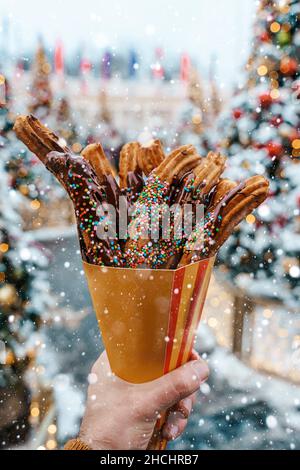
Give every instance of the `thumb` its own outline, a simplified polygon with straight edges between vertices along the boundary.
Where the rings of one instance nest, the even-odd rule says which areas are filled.
[[[209,370],[207,365],[203,360],[199,359],[200,360],[194,360],[189,362],[175,370],[151,382],[151,387],[149,401],[154,413],[164,411],[179,401],[194,393],[207,378],[209,374]]]

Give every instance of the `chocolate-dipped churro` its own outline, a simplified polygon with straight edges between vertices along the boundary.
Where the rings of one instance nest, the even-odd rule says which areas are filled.
[[[64,180],[64,186],[70,197],[73,203],[76,217],[80,243],[83,260],[93,264],[119,267],[124,265],[121,248],[117,236],[117,226],[113,224],[109,213],[106,214],[106,204],[114,204],[116,197],[112,190],[108,193],[104,187],[98,183],[98,178],[93,168],[83,157],[73,155],[69,153],[64,154],[57,152],[50,152],[47,156],[45,164],[48,170],[52,172],[56,178],[59,174],[59,181]],[[101,228],[105,233],[98,234],[99,222],[101,222]]]
[[[67,191],[73,203],[75,211],[82,255],[83,259],[94,264],[113,266],[123,266],[123,259],[121,249],[115,234],[116,230],[110,224],[109,215],[102,222],[103,228],[107,231],[106,236],[101,239],[97,236],[97,227],[101,218],[106,217],[98,211],[106,204],[116,205],[118,188],[115,184],[113,176],[104,174],[100,184],[97,175],[88,161],[82,157],[73,155],[68,151],[64,153],[68,148],[59,144],[59,138],[44,126],[35,118],[31,116],[20,116],[16,121],[14,129],[17,135],[40,160],[44,163],[46,167],[57,178]],[[105,177],[109,180],[107,184],[103,184]]]
[[[184,146],[175,150],[161,162],[159,166],[151,173],[145,186],[136,204],[135,211],[129,226],[129,239],[126,243],[125,248],[125,255],[127,266],[134,267],[141,265],[146,266],[158,267],[165,262],[167,258],[174,255],[174,250],[180,249],[173,240],[158,237],[159,233],[160,222],[169,199],[170,186],[174,178],[178,177],[193,169],[199,161],[199,156],[193,146]],[[153,240],[153,226],[156,227],[154,238],[158,238]],[[181,239],[178,244],[181,245]]]
[[[159,164],[163,161],[165,157],[164,153],[163,148],[159,140],[152,140],[146,144],[141,145],[139,151],[137,158],[137,163],[139,167],[146,176],[150,174],[152,170],[159,166]]]
[[[214,255],[227,239],[234,229],[241,221],[245,217],[261,204],[266,198],[268,194],[269,182],[262,176],[253,176],[247,180],[236,185],[230,184],[231,188],[218,203],[212,206],[212,210],[207,213],[203,225],[198,226],[192,233],[185,247],[184,252],[179,264],[179,267]]]
[[[27,116],[18,116],[14,125],[14,130],[17,136],[29,149],[33,153],[34,153],[43,163],[48,153],[52,151],[65,152],[69,151],[68,147],[64,143],[63,141],[39,121],[38,119],[31,115]]]

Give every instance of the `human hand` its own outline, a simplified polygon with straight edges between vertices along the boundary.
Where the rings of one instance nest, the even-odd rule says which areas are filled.
[[[92,368],[89,378],[89,384],[86,409],[81,426],[79,438],[91,448],[97,450],[111,450],[146,449],[153,432],[155,424],[161,413],[170,410],[167,420],[163,427],[162,434],[165,439],[172,440],[179,436],[184,430],[195,399],[195,393],[207,378],[209,373],[206,363],[193,351],[190,361],[186,364],[156,380],[142,384],[133,384],[120,379],[112,373],[108,360],[106,352],[102,353]]]

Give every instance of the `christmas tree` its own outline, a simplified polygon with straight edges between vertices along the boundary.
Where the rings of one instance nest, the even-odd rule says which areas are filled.
[[[9,92],[8,86],[5,99],[4,104],[0,109],[0,159],[8,175],[7,184],[11,190],[11,194],[18,203],[17,206],[18,211],[22,217],[22,225],[25,230],[40,228],[46,225],[57,225],[57,219],[55,215],[54,206],[60,206],[60,222],[69,224],[71,216],[70,205],[64,191],[51,174],[45,171],[36,156],[29,152],[25,146],[17,139],[13,129],[13,125],[16,117],[12,110],[13,108]],[[57,117],[53,112],[48,116],[48,120],[53,128],[65,129],[65,133],[61,132],[66,138],[70,136],[71,142],[75,142],[75,130],[72,126],[72,120],[67,120],[66,111],[63,104],[60,104]],[[75,146],[74,151],[79,151]]]
[[[68,98],[66,96],[62,96],[58,101],[58,106],[54,117],[55,121],[52,126],[52,121],[50,121],[50,126],[48,127],[53,127],[58,135],[71,145],[77,142],[77,131],[73,114]]]
[[[5,446],[8,438],[11,443],[20,440],[28,427],[28,409],[30,401],[30,391],[25,379],[28,368],[35,356],[36,342],[35,333],[43,322],[42,315],[46,313],[50,305],[48,293],[49,287],[46,274],[43,270],[48,265],[48,260],[42,249],[20,230],[21,220],[14,206],[15,200],[8,187],[7,180],[7,174],[3,167],[3,162],[0,161],[0,349],[1,353],[0,370],[0,440],[1,446]]]
[[[80,141],[85,143],[84,145],[95,142],[101,142],[106,154],[114,168],[118,168],[118,162],[120,151],[126,140],[124,134],[115,126],[113,115],[110,108],[108,96],[106,91],[102,89],[99,94],[98,120],[98,125],[94,128],[81,128],[80,137]]]
[[[216,78],[215,66],[216,64],[216,59],[213,57],[210,65],[209,76],[210,99],[209,113],[211,124],[213,126],[215,122],[222,109],[222,98],[220,95],[218,86]]]
[[[19,198],[25,197],[31,201],[33,205],[38,203],[43,197],[38,187],[39,181],[40,180],[36,157],[29,153],[25,146],[17,139],[13,130],[15,115],[12,111],[11,97],[9,91],[9,86],[7,86],[4,104],[0,110],[0,158],[3,163],[4,167],[8,174],[8,184],[10,188],[16,191],[20,197]]]
[[[192,69],[189,75],[186,100],[182,108],[176,130],[176,135],[174,141],[176,145],[194,144],[202,156],[203,155],[207,154],[210,144],[209,142],[210,134],[209,130],[211,125],[212,112],[216,112],[217,105],[216,100],[218,99],[217,94],[217,88],[215,83],[211,83],[210,90],[204,91],[204,86],[199,74],[196,69]],[[210,96],[207,98],[204,96]]]
[[[35,115],[40,118],[44,118],[48,115],[51,108],[52,102],[52,92],[49,79],[51,71],[51,66],[49,63],[43,46],[40,44],[38,48],[32,70],[33,76],[31,87],[31,101],[29,107],[29,111]]]
[[[199,140],[199,136],[203,131],[205,111],[203,93],[201,81],[198,73],[194,68],[190,74],[190,75],[187,87],[187,102],[185,103],[181,112],[180,123],[177,131],[179,136],[179,140],[181,144],[192,143]]]
[[[243,88],[237,91],[232,101],[230,110],[220,119],[219,132],[222,136],[219,150],[229,156],[228,176],[237,179],[243,179],[256,173],[265,175],[270,180],[270,196],[266,203],[259,208],[255,215],[250,215],[230,239],[222,251],[220,257],[227,275],[239,286],[246,289],[253,294],[283,301],[288,305],[297,306],[299,302],[300,286],[300,128],[298,61],[300,50],[300,35],[299,28],[300,5],[298,0],[275,1],[263,0],[260,4],[255,25],[252,52],[248,61],[246,82]]]

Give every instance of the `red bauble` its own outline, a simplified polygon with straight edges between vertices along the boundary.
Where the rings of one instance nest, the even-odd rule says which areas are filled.
[[[268,42],[270,41],[270,37],[268,33],[266,32],[268,31],[264,31],[260,36],[260,40],[263,42]]]
[[[243,111],[239,108],[237,108],[233,110],[233,115],[235,119],[240,119],[243,114]]]
[[[273,116],[270,121],[270,124],[275,127],[277,128],[278,127],[283,123],[283,119],[282,116]]]
[[[284,149],[281,143],[279,142],[272,142],[272,141],[267,144],[267,150],[270,157],[280,157],[282,154]]]
[[[265,109],[268,108],[269,108],[273,101],[271,96],[270,93],[263,93],[263,94],[259,96],[259,100],[261,107]]]
[[[276,221],[279,226],[283,228],[284,227],[286,226],[287,222],[287,218],[283,215],[281,216],[279,216]]]
[[[300,139],[300,135],[297,131],[297,129],[293,128],[289,136],[289,139],[291,143],[295,140],[298,139]]]
[[[291,58],[283,58],[281,61],[280,68],[281,72],[286,75],[293,75],[297,72],[298,68],[298,63],[295,59]]]

